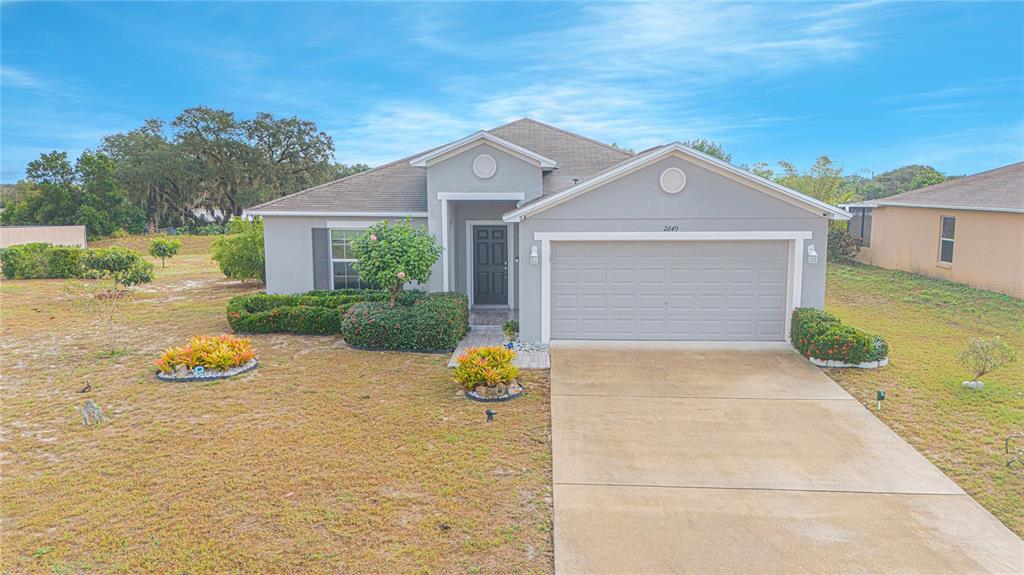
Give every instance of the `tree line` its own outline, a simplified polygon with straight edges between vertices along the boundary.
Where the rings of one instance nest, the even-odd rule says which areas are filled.
[[[197,229],[212,221],[221,226],[248,207],[319,184],[369,169],[365,164],[345,165],[334,162],[334,141],[313,122],[296,117],[278,118],[263,112],[250,119],[239,119],[230,111],[202,106],[186,109],[169,123],[152,118],[135,130],[106,136],[95,150],[85,150],[73,165],[65,152],[44,153],[27,165],[26,180],[0,188],[0,225],[86,225],[89,237],[102,237],[121,231],[132,233],[173,226]],[[910,165],[876,175],[844,174],[842,165],[823,155],[805,171],[783,160],[774,167],[766,163],[739,166],[756,174],[832,204],[876,199],[942,182],[950,177],[929,166]],[[684,142],[689,146],[729,163],[733,157],[719,144],[706,138]]]
[[[90,238],[108,235],[120,230],[136,234],[148,229],[176,226],[195,228],[211,222],[223,224],[249,207],[290,193],[368,169],[364,163],[348,166],[334,162],[334,141],[313,122],[295,117],[279,119],[268,113],[260,113],[251,119],[239,119],[230,111],[202,106],[186,109],[169,123],[153,118],[134,130],[105,137],[96,149],[84,151],[73,165],[65,152],[44,153],[26,167],[27,180],[3,189],[0,225],[86,225]]]

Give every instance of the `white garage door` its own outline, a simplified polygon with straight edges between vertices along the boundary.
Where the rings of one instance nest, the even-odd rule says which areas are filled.
[[[631,242],[552,242],[551,317],[551,338],[557,339],[778,341],[784,339],[788,266],[788,243],[780,241],[723,241]]]

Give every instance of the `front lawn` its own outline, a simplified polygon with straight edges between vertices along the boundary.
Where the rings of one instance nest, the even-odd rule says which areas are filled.
[[[828,265],[826,309],[852,325],[882,336],[889,342],[891,365],[878,370],[827,370],[830,376],[874,412],[876,389],[884,389],[888,395],[878,416],[1016,533],[1024,536],[1024,470],[1018,465],[1015,471],[1005,465],[1004,437],[1024,430],[1024,301],[954,283],[867,266]],[[983,377],[985,388],[977,392],[961,387],[962,380],[970,379],[956,357],[971,337],[989,337],[1001,335],[1020,355],[1017,362]]]
[[[496,406],[495,422],[485,423],[485,405],[464,400],[443,355],[365,352],[349,349],[338,336],[252,335],[261,366],[249,374],[211,383],[162,383],[155,380],[153,362],[164,349],[197,334],[229,333],[224,308],[231,297],[256,291],[258,286],[225,279],[209,259],[210,237],[184,237],[183,252],[156,269],[156,282],[142,286],[127,310],[123,337],[127,352],[110,357],[97,330],[65,294],[63,279],[0,282],[3,313],[0,347],[3,383],[0,572],[35,573],[548,573],[552,571],[549,419],[546,372],[524,372],[529,396]],[[78,409],[90,398],[103,408],[109,422],[100,427],[84,428]],[[104,241],[146,250],[148,238]],[[89,381],[92,392],[75,393]]]

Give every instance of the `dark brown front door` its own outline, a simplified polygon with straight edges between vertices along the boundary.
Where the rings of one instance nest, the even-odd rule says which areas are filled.
[[[507,227],[502,225],[490,226],[473,226],[473,251],[474,305],[507,305],[508,301],[507,286],[508,281],[507,258]]]

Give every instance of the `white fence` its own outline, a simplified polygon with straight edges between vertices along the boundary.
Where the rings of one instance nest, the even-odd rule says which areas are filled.
[[[5,248],[14,245],[33,243],[49,243],[55,245],[62,245],[86,247],[86,227],[81,225],[72,225],[70,226],[6,226],[0,227],[0,248]]]

